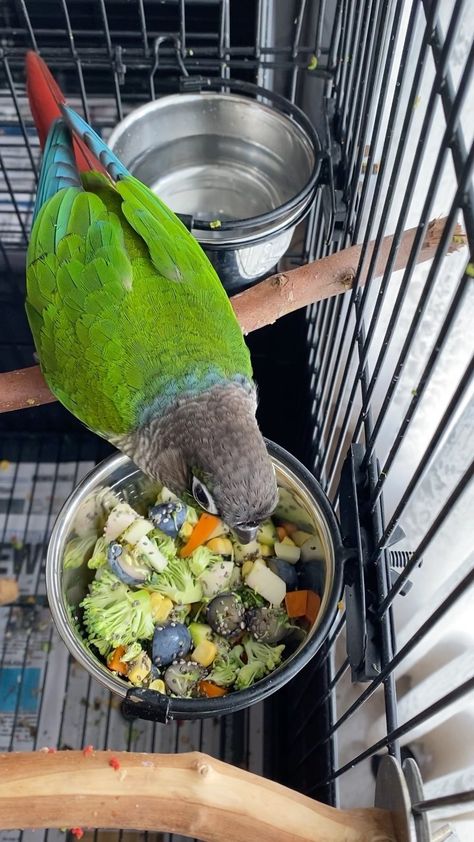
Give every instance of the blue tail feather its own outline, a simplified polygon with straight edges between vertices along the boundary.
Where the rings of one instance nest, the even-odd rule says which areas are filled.
[[[78,171],[76,167],[74,154],[69,130],[62,119],[58,118],[51,126],[48,135],[44,150],[33,217],[34,222],[42,205],[64,187],[75,186],[83,190]]]
[[[60,105],[61,111],[65,120],[72,132],[82,139],[91,152],[102,164],[114,181],[130,175],[127,169],[99,136],[79,114],[69,107],[64,105]]]

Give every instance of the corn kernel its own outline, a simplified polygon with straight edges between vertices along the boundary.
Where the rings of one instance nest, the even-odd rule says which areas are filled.
[[[157,592],[150,593],[151,605],[151,609],[153,620],[156,622],[163,622],[167,619],[173,608],[173,602],[168,598]]]
[[[233,553],[233,549],[231,541],[227,538],[223,537],[217,537],[208,541],[206,545],[210,551],[219,554],[232,557]]]
[[[200,642],[192,654],[192,660],[193,660],[205,667],[210,666],[216,657],[217,653],[217,645],[211,641],[205,640]]]
[[[159,693],[164,694],[166,693],[166,690],[164,681],[160,679],[154,679],[150,684],[148,689],[153,690]]]
[[[128,679],[134,686],[141,686],[151,671],[151,660],[145,652],[142,652],[135,661],[130,662],[130,668],[127,674]]]
[[[185,522],[182,526],[179,532],[179,534],[182,539],[187,541],[191,535],[193,531],[193,527],[189,522]]]
[[[271,546],[260,544],[260,553],[262,557],[270,557],[273,555],[273,551]]]
[[[249,574],[253,568],[254,562],[249,560],[248,560],[243,563],[242,568],[242,574],[243,578],[246,578]]]

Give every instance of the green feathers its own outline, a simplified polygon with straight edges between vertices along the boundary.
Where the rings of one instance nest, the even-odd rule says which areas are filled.
[[[27,313],[45,378],[56,397],[89,427],[107,438],[128,433],[150,412],[161,412],[184,391],[200,391],[216,382],[252,377],[249,355],[232,307],[213,269],[197,243],[173,213],[144,186],[130,175],[114,186],[97,172],[83,175],[83,188],[73,186],[60,190],[41,207],[34,224],[27,256]]]

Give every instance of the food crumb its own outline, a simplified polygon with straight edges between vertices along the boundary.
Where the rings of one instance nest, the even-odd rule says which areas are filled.
[[[121,767],[120,761],[115,757],[112,757],[109,761],[109,765],[116,771],[120,769]]]
[[[78,827],[74,828],[71,828],[70,832],[75,838],[79,840],[84,836],[84,832],[82,828]]]
[[[87,745],[87,746],[83,748],[83,752],[84,757],[88,757],[92,755],[94,750],[94,749],[93,745]]]
[[[127,776],[127,772],[126,770],[122,770],[120,773],[119,778],[120,781],[123,781]]]

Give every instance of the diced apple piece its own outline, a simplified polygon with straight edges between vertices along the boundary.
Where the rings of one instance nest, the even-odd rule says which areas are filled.
[[[240,563],[248,559],[252,560],[259,556],[260,552],[260,547],[257,541],[250,541],[248,544],[242,544],[238,541],[234,541],[234,547],[235,561]]]
[[[286,594],[286,585],[284,581],[270,570],[263,562],[257,560],[254,564],[252,569],[246,579],[246,584],[259,594],[271,604],[276,606],[280,605]]]
[[[132,552],[132,556],[138,560],[149,565],[158,572],[162,572],[166,567],[168,563],[168,559],[164,555],[159,549],[154,542],[150,540],[147,536],[143,536],[136,544]]]
[[[205,597],[211,598],[224,591],[228,588],[229,581],[232,575],[234,565],[232,561],[227,561],[223,560],[215,563],[201,574],[198,581],[202,587],[202,591]]]
[[[297,532],[292,533],[291,537],[293,541],[296,546],[300,547],[309,539],[315,537],[314,534],[310,534],[300,530],[295,531]]]
[[[295,564],[299,561],[301,550],[293,544],[289,544],[281,542],[275,542],[275,555],[279,558],[292,564]]]
[[[249,574],[253,568],[255,562],[248,560],[243,563],[243,564],[241,569],[243,578],[246,578]]]
[[[271,519],[268,519],[260,524],[257,535],[257,539],[260,544],[272,547],[276,540],[278,540],[277,531]]]
[[[225,537],[229,534],[230,528],[220,519],[219,522],[209,537],[209,540],[220,537],[224,536]]]
[[[301,547],[301,561],[314,561],[318,560],[323,561],[325,560],[325,555],[323,546],[319,536],[314,535],[307,539]]]
[[[128,543],[130,546],[134,546],[145,536],[154,529],[153,523],[143,518],[140,518],[133,522],[120,536],[121,541]]]
[[[104,531],[104,537],[108,543],[114,541],[129,527],[136,521],[141,518],[134,509],[126,502],[122,502],[117,505],[110,513],[107,520]]]

